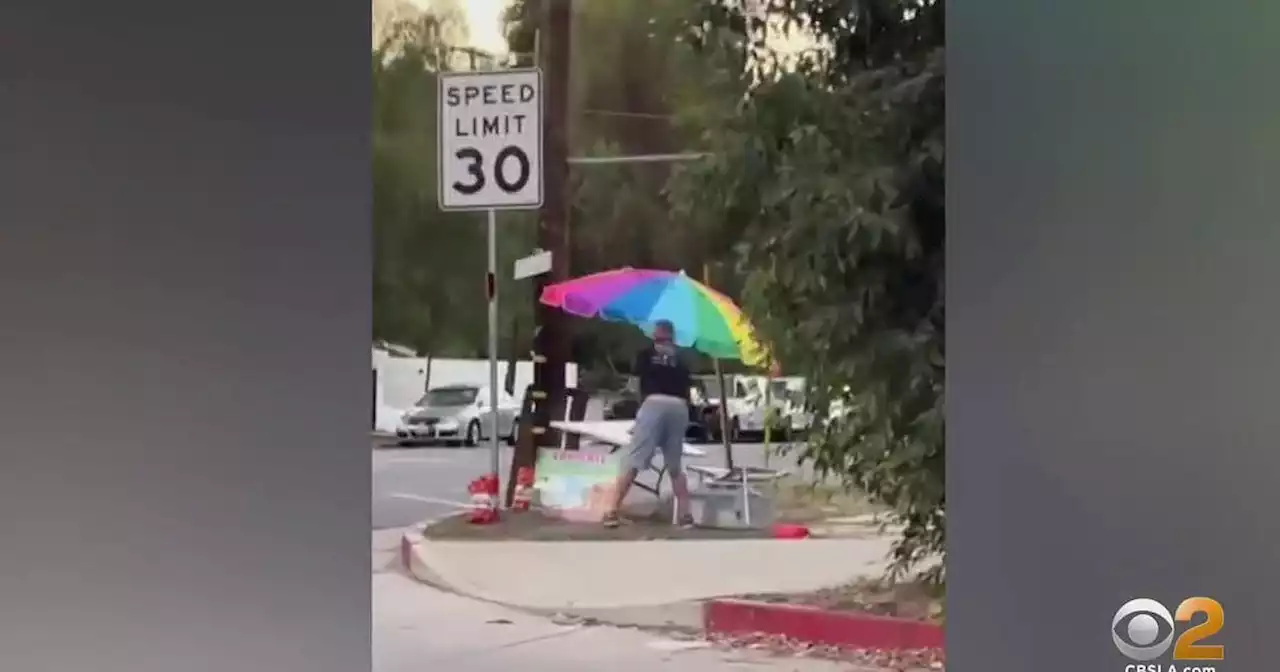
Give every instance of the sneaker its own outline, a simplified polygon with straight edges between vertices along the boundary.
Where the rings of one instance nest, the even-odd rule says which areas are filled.
[[[620,515],[616,512],[608,512],[603,515],[602,520],[603,526],[610,529],[619,527],[621,523]]]
[[[686,514],[679,517],[677,525],[683,529],[692,529],[696,527],[696,524],[692,515]]]

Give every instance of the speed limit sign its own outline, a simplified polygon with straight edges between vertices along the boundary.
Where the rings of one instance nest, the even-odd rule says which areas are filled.
[[[439,203],[443,210],[474,210],[539,208],[543,201],[542,164],[542,77],[537,68],[483,72],[444,73],[439,76]]]

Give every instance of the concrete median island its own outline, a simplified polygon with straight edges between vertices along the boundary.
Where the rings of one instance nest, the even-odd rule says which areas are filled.
[[[940,648],[943,630],[924,606],[899,610],[886,605],[892,600],[863,604],[831,598],[850,593],[841,587],[873,585],[885,572],[891,541],[869,520],[859,521],[861,531],[799,540],[772,539],[761,530],[679,530],[655,515],[633,517],[631,523],[618,529],[556,520],[535,512],[505,513],[503,523],[473,526],[460,515],[422,524],[404,533],[401,560],[415,578],[462,595],[556,617],[620,625],[685,631],[723,640],[770,637],[796,645],[899,651]]]

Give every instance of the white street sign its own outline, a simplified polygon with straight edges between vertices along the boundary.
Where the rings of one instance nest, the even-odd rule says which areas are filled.
[[[483,72],[444,73],[439,76],[439,192],[440,207],[445,210],[527,209],[540,207],[543,203],[542,162],[543,135],[542,120],[542,76],[537,68]]]
[[[549,272],[552,266],[552,253],[549,251],[540,251],[516,261],[514,265],[514,279],[519,280],[540,275]]]

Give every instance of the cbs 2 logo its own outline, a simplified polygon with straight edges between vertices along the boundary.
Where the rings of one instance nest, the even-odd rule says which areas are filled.
[[[1133,599],[1121,606],[1113,618],[1112,629],[1113,640],[1118,650],[1131,660],[1147,661],[1162,657],[1172,645],[1174,660],[1218,661],[1224,659],[1224,646],[1200,643],[1222,631],[1224,621],[1224,609],[1217,600],[1206,597],[1192,597],[1182,601],[1172,614],[1163,604],[1148,598]],[[1204,614],[1205,620],[1189,628],[1174,640],[1176,623],[1189,623],[1198,614]]]

